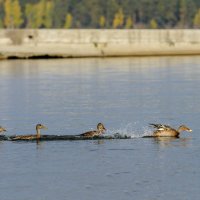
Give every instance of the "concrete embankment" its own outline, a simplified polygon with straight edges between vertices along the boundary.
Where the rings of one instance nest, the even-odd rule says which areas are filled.
[[[95,57],[118,56],[126,56],[171,55],[200,55],[200,30],[192,30],[188,29],[174,30],[169,29],[167,30],[102,30],[90,29],[70,30],[48,29],[38,30],[22,29],[18,30],[12,29],[2,29],[0,32],[0,58],[19,58],[42,57]]]

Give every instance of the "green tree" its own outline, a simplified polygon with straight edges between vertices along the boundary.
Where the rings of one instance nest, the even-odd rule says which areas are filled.
[[[106,28],[112,28],[113,26],[113,20],[115,16],[115,15],[118,11],[120,7],[119,6],[119,5],[116,0],[107,0],[109,1],[105,1],[103,2],[102,0],[101,4],[104,8],[103,13],[104,11],[104,15],[106,19]]]
[[[80,22],[81,27],[88,28],[92,27],[95,28],[99,27],[99,19],[103,12],[102,13],[102,9],[100,6],[100,1],[98,0],[81,0],[83,1],[79,1],[75,7],[72,13],[74,18],[75,24],[77,27],[77,23],[75,22]]]
[[[72,18],[72,16],[69,12],[66,16],[66,18],[64,28],[68,29],[72,27],[73,16]]]
[[[158,28],[172,28],[176,27],[183,28],[190,28],[194,26],[194,21],[198,8],[200,8],[200,0],[167,0],[165,1],[159,0],[88,0],[17,0],[0,0],[0,17],[3,21],[3,26],[7,28],[23,27],[34,28],[61,28],[65,27],[67,13],[70,13],[73,17],[73,22],[70,27],[75,28],[130,28],[134,26],[130,24],[132,19],[135,27],[143,28],[148,27],[150,28],[150,22],[153,18],[156,22]]]
[[[38,3],[34,4],[29,4],[31,3],[26,4],[25,11],[26,18],[27,24],[26,26],[29,28],[51,28],[53,25],[53,18],[54,4],[52,1],[40,0]]]
[[[53,21],[53,27],[56,28],[63,28],[63,27],[65,23],[66,18],[66,14],[69,12],[70,14],[71,12],[74,17],[73,9],[74,10],[77,3],[76,4],[76,0],[67,0],[69,1],[64,0],[60,1],[62,0],[54,0],[54,4],[53,17],[52,15]],[[68,8],[71,7],[73,8]]]
[[[164,5],[165,9],[165,11],[161,14],[163,15],[165,20],[164,21],[164,26],[168,28],[168,27],[171,28],[175,26],[178,22],[178,16],[177,12],[178,14],[177,7],[177,0],[172,1],[172,0],[169,2],[165,1]]]
[[[1,18],[0,21],[0,28],[3,28],[3,22]]]
[[[43,24],[45,28],[51,28],[53,23],[53,15],[54,5],[52,1],[47,1],[46,3],[45,1],[45,6],[44,10],[45,10],[44,16],[44,20]]]
[[[3,21],[4,15],[4,11],[3,0],[0,0],[0,23],[2,25],[0,25],[2,29],[4,25],[2,24],[4,24]]]
[[[35,6],[34,12],[35,16],[35,24],[36,28],[42,28],[44,25],[44,21],[45,11],[46,1],[44,0],[42,0],[38,2]]]
[[[180,2],[179,9],[179,23],[178,23],[180,28],[184,28],[186,25],[187,11],[187,7],[186,0],[180,0],[179,4]]]
[[[35,20],[35,13],[34,9],[35,11],[35,6],[32,4],[28,3],[28,5],[27,3],[25,9],[26,23],[26,27],[29,28],[36,28],[35,23],[34,24]]]

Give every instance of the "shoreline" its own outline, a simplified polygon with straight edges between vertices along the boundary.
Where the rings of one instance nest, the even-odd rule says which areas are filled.
[[[194,29],[140,29],[118,30],[112,29],[108,30],[86,29],[30,29],[0,29],[0,59],[19,59],[64,58],[114,57],[147,56],[168,56],[191,55],[200,55],[200,30]]]

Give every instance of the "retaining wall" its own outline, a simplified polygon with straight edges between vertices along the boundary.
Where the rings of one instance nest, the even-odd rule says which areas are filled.
[[[127,56],[172,55],[194,55],[200,54],[200,30],[185,29],[177,30],[149,30],[145,29],[135,30],[107,30],[85,29],[72,30],[54,29],[41,29],[37,30],[23,29],[16,30],[2,29],[0,32],[0,57],[3,58],[16,57],[23,58],[48,56],[51,57],[93,57],[116,56]]]

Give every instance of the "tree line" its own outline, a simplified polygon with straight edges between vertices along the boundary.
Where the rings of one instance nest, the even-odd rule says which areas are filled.
[[[200,0],[28,0],[0,0],[0,28],[76,28],[117,28],[121,29],[140,28],[200,28]]]

